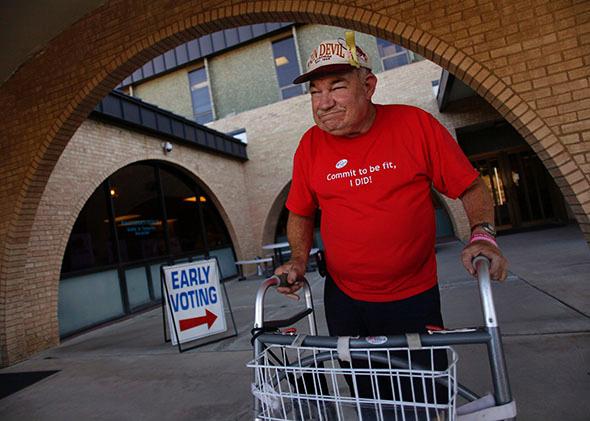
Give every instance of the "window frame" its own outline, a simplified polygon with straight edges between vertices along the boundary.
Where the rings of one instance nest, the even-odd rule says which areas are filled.
[[[379,55],[381,64],[383,71],[391,70],[397,68],[402,67],[408,64],[412,63],[413,56],[411,51],[400,45],[392,42],[383,38],[375,37],[377,48]],[[380,47],[380,42],[382,41],[388,43],[391,45],[396,46],[402,49],[404,51],[395,52],[394,54],[384,55],[381,54],[382,50]],[[386,68],[385,63],[386,60],[396,57],[400,57],[401,56],[406,56],[408,63],[400,65],[389,68]]]
[[[275,57],[274,44],[285,41],[291,39],[293,43],[293,51],[297,68],[297,75],[301,74],[301,70],[300,59],[298,48],[297,39],[294,28],[292,28],[291,34],[278,38],[271,40],[271,46],[272,56],[279,93],[279,100],[283,100],[295,97],[306,93],[303,84],[298,84],[290,83],[283,86],[280,85],[279,74],[279,66],[276,65],[276,61],[277,57]],[[299,88],[301,92],[296,95],[285,97],[284,92],[295,87]]]
[[[166,261],[171,264],[176,260],[186,257],[194,256],[200,250],[194,250],[177,253],[170,252],[170,238],[166,221],[167,211],[164,201],[160,171],[162,167],[184,182],[193,185],[195,197],[204,195],[221,220],[224,235],[228,241],[223,245],[231,248],[235,257],[235,248],[231,236],[218,208],[207,191],[193,178],[171,165],[153,160],[146,160],[137,162],[121,168],[109,175],[97,188],[93,194],[99,189],[103,190],[105,203],[110,220],[109,227],[113,236],[115,251],[114,262],[112,263],[83,268],[60,273],[60,280],[107,270],[117,269],[121,271],[160,261]],[[113,200],[109,193],[111,188],[110,179],[116,172],[136,164],[141,164],[154,167],[156,174],[159,205],[163,207],[163,212],[167,253],[161,256],[157,256],[141,259],[123,261],[119,248],[118,234],[114,225],[115,215]],[[199,212],[199,223],[202,230],[203,224],[206,230],[201,233],[205,237],[203,254],[207,257],[212,249],[207,243],[207,232],[210,228],[202,216],[202,208]],[[62,260],[66,257],[67,243]]]
[[[194,121],[200,124],[204,125],[208,123],[216,120],[216,113],[213,98],[210,80],[209,67],[207,58],[205,58],[202,65],[192,69],[187,72],[187,74],[189,85],[189,90],[191,98],[192,113]],[[195,99],[192,91],[202,88],[206,86],[210,106],[210,110],[202,113],[197,113],[197,104],[195,104]],[[191,82],[191,74],[200,70],[204,68],[206,80],[198,83],[194,85]],[[198,121],[198,117],[211,113],[211,120],[202,123]],[[193,86],[197,87],[193,90]]]

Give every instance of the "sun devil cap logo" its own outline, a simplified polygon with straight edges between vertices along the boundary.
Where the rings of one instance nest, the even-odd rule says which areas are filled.
[[[340,169],[346,166],[348,162],[347,159],[342,159],[336,163],[336,168],[339,169]]]

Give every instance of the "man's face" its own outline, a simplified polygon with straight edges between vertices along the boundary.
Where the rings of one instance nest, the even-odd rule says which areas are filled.
[[[314,121],[321,129],[333,135],[349,137],[353,137],[368,131],[372,124],[371,114],[373,110],[371,98],[375,90],[376,78],[372,73],[358,70],[342,73],[330,74],[313,79],[310,83],[310,91]]]

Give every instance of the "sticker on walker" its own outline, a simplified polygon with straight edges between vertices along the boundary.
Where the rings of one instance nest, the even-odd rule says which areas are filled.
[[[164,267],[166,302],[167,314],[171,332],[176,333],[171,335],[172,345],[180,344],[227,331],[223,299],[220,286],[219,273],[215,258],[210,260],[200,261]]]
[[[379,345],[383,344],[387,342],[387,337],[385,336],[368,336],[370,337],[366,337],[366,341],[371,344],[374,345]]]

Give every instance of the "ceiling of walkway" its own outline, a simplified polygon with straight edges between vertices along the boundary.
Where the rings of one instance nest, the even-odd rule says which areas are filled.
[[[4,83],[26,60],[41,51],[50,40],[65,30],[79,19],[101,6],[105,4],[106,0],[32,0],[28,1],[16,0],[1,0],[0,5],[0,85]],[[454,92],[459,84],[454,84],[451,88]],[[468,96],[474,95],[472,91],[468,88]]]
[[[1,0],[0,5],[0,84],[4,83],[18,68],[23,62],[43,49],[48,42],[79,19],[104,4],[106,0]]]

